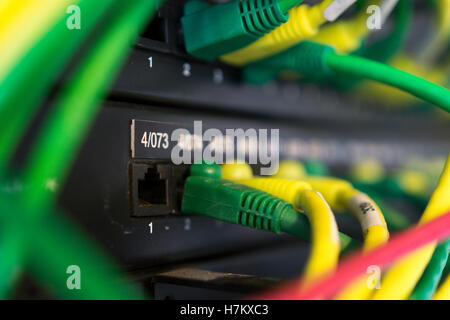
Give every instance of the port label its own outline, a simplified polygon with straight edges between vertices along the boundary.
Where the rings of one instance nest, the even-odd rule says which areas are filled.
[[[169,123],[153,121],[132,119],[131,128],[131,154],[132,158],[153,159],[171,160],[171,149],[179,142],[175,141],[171,141],[170,137],[173,131],[181,127],[189,129],[190,125],[183,125],[175,123]]]
[[[142,137],[141,142],[146,148],[160,148],[167,149],[169,145],[169,137],[167,133],[160,132],[144,131],[144,133]]]

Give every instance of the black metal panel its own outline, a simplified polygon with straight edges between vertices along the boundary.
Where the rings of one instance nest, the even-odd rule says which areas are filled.
[[[324,127],[317,128],[313,125],[306,125],[301,126],[286,122],[179,110],[174,108],[112,102],[106,102],[92,128],[76,161],[60,199],[61,206],[126,267],[132,268],[164,266],[171,263],[187,261],[203,257],[209,257],[261,246],[287,239],[280,236],[214,221],[205,218],[182,215],[178,212],[169,216],[148,218],[131,218],[129,202],[130,198],[128,167],[131,160],[130,145],[130,127],[132,119],[137,119],[191,124],[195,120],[203,120],[205,127],[226,128],[280,128],[280,133],[282,157],[290,156],[301,159],[305,157],[316,156],[337,168],[367,156],[374,156],[389,165],[398,165],[411,155],[429,154],[429,156],[446,154],[450,146],[448,141],[443,134],[446,128],[437,128],[428,134],[435,140],[425,139],[423,133],[414,134],[408,131],[398,130],[394,139],[390,132],[370,131],[359,132],[357,128],[343,127],[334,127],[332,131]],[[151,235],[149,223],[153,223]]]

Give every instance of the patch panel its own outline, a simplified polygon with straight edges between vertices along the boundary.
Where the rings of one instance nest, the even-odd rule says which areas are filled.
[[[0,50],[5,53],[0,62],[0,118],[8,120],[0,130],[0,298],[140,299],[239,299],[243,298],[284,299],[447,299],[450,286],[448,274],[449,222],[448,203],[450,160],[444,165],[450,146],[449,106],[448,73],[449,0],[422,1],[246,0],[184,0],[76,1],[60,0],[37,5],[32,1],[5,1],[0,10]],[[366,270],[375,282],[376,290],[362,278]],[[424,245],[411,259],[398,259]],[[383,27],[376,33],[370,28],[378,23]],[[239,311],[255,310],[250,303]]]

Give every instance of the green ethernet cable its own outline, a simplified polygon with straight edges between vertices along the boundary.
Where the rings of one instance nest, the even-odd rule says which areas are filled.
[[[436,249],[433,254],[430,261],[425,270],[421,278],[417,284],[413,292],[409,298],[411,300],[430,300],[433,296],[438,286],[444,272],[445,267],[448,261],[448,257],[450,252],[450,238],[440,244]]]
[[[358,56],[336,54],[333,48],[322,44],[306,41],[298,45],[275,56],[270,57],[248,66],[244,71],[244,76],[247,81],[259,83],[270,80],[281,72],[287,70],[296,72],[314,79],[323,79],[332,75],[339,74],[348,75],[365,78],[392,86],[409,93],[432,104],[437,106],[450,113],[450,91],[443,87],[411,74],[392,67],[383,63],[372,61]]]
[[[292,205],[276,197],[262,191],[243,185],[226,180],[209,178],[200,176],[190,176],[186,181],[182,205],[182,211],[186,213],[195,214],[209,217],[218,220],[262,230],[269,231],[279,234],[284,233],[295,235],[305,241],[310,241],[310,230],[308,218],[304,215],[293,209]],[[342,252],[347,252],[360,245],[357,241],[342,233],[339,233]]]
[[[201,0],[190,0],[185,4],[184,11],[184,15],[181,21],[183,29],[185,43],[187,52],[195,57],[209,61],[213,60],[224,54],[241,48],[251,43],[287,21],[289,10],[303,1],[301,0],[235,0],[228,2],[214,5]]]
[[[49,93],[53,85],[60,75],[65,66],[75,54],[78,47],[82,45],[95,28],[99,27],[107,15],[113,12],[115,0],[94,1],[82,0],[78,4],[83,14],[83,28],[76,31],[69,30],[66,25],[67,17],[62,17],[52,29],[39,40],[36,44],[12,69],[0,83],[0,118],[8,120],[8,125],[0,127],[0,177],[4,174],[9,160],[41,103]],[[116,2],[116,6],[124,5]],[[41,71],[45,65],[45,72]]]
[[[17,195],[16,203],[22,203],[9,211],[5,209],[5,213],[12,212],[18,215],[25,215],[24,220],[32,223],[46,219],[45,215],[49,215],[51,210],[47,207],[52,204],[53,194],[49,194],[44,187],[41,179],[46,179],[49,174],[58,178],[63,181],[77,148],[85,132],[99,105],[101,98],[123,61],[132,43],[150,17],[155,11],[159,1],[134,0],[128,2],[118,3],[105,32],[99,35],[100,39],[80,62],[79,72],[74,72],[58,100],[57,109],[53,111],[34,151],[25,179],[28,187],[23,194]],[[6,295],[13,279],[16,267],[22,262],[31,260],[26,255],[30,251],[24,251],[20,248],[37,245],[38,241],[30,241],[31,234],[20,229],[21,232],[3,233],[0,239],[0,299]],[[117,296],[115,291],[122,289],[120,284],[115,284],[118,290],[98,290],[93,287],[93,292],[84,291],[83,298],[99,299],[113,297],[123,298],[124,291]],[[41,261],[51,261],[60,264],[63,251],[71,251],[69,246],[63,249],[59,248],[42,252],[49,255]],[[54,144],[60,142],[67,147],[66,152],[58,152],[53,159],[57,165],[47,163],[49,151],[55,150]],[[46,276],[57,282],[58,274],[49,272],[49,265],[39,264],[39,278]],[[85,260],[87,265],[101,267],[102,263],[78,255],[81,260]],[[55,26],[53,36],[59,35],[65,25],[60,23]],[[39,44],[40,52],[45,57],[44,40]],[[118,277],[107,277],[105,272],[106,281],[114,286],[113,280]],[[4,259],[4,255],[8,256],[8,252],[14,252],[13,259]],[[41,229],[49,228],[48,233],[54,232],[48,224],[43,224]],[[64,242],[53,239],[44,245]],[[35,254],[37,259],[42,258],[41,253],[38,249]],[[0,203],[4,209],[7,202],[0,198]],[[71,120],[71,126],[67,127],[67,119]],[[72,250],[73,253],[82,254],[82,251]],[[14,225],[6,220],[5,225],[10,226]],[[41,60],[36,60],[34,64],[40,65]],[[34,67],[32,60],[26,60]],[[90,282],[97,287],[98,282]],[[78,241],[83,238],[78,234]],[[86,245],[81,250],[91,247]],[[64,236],[70,236],[63,232]]]
[[[400,0],[394,12],[395,16],[395,24],[390,34],[370,44],[365,43],[357,50],[351,54],[380,62],[385,62],[392,58],[404,45],[409,34],[412,18],[413,8],[410,0]],[[326,79],[328,83],[335,85],[338,89],[349,90],[359,83],[363,79],[356,77],[339,75],[341,76]]]

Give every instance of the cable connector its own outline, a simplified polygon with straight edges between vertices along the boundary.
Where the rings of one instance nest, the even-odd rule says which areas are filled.
[[[323,0],[318,4],[311,7],[305,4],[294,8],[289,11],[289,21],[274,30],[251,44],[243,48],[225,55],[221,57],[221,60],[232,65],[241,66],[272,56],[289,48],[317,34],[321,25],[326,22],[323,12],[333,1],[331,0]]]
[[[293,209],[292,205],[280,199],[269,194],[244,185],[225,180],[205,178],[206,177],[190,176],[186,181],[182,205],[182,212],[206,216],[226,222],[277,233],[281,233],[281,219],[287,216],[295,216],[290,219],[297,219],[300,214]],[[304,230],[305,234],[309,234],[309,225],[305,216],[304,218]]]
[[[181,21],[183,29],[186,48],[187,52],[195,57],[209,61],[213,60],[224,54],[241,48],[247,45],[276,28],[287,21],[289,16],[288,11],[296,5],[303,1],[301,0],[268,0],[263,3],[261,0],[234,0],[229,2],[213,5],[201,0],[192,0],[187,2],[184,8],[184,15]]]
[[[334,73],[328,66],[327,61],[327,55],[335,52],[333,48],[322,44],[308,41],[303,41],[298,45],[276,55],[251,64],[244,68],[243,73],[244,80],[249,83],[261,85],[277,77],[280,72],[285,71],[293,71],[307,77],[314,79],[320,79]]]

